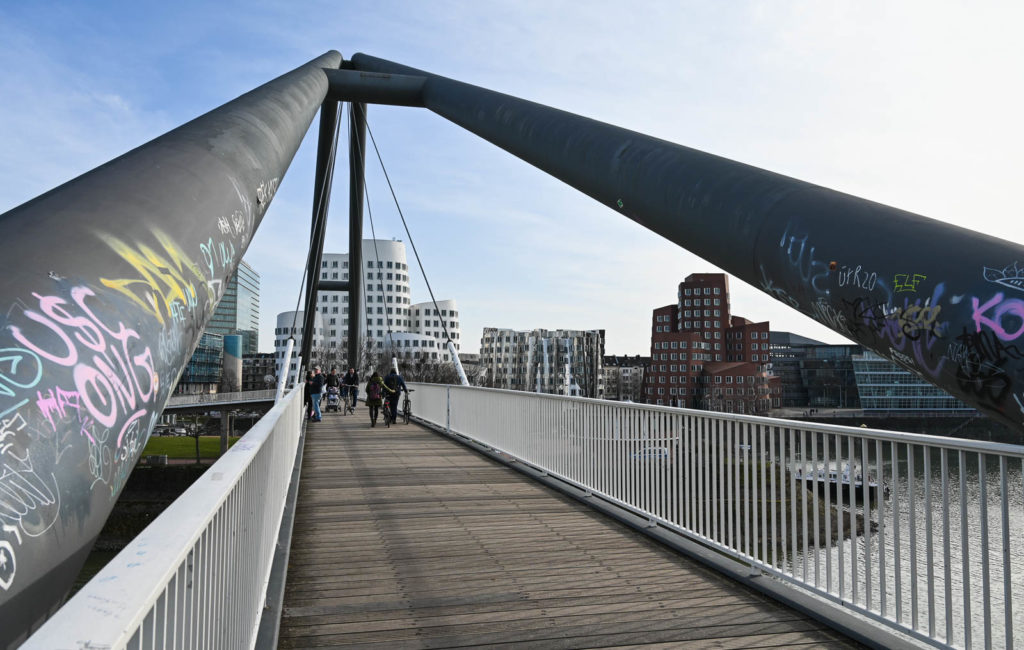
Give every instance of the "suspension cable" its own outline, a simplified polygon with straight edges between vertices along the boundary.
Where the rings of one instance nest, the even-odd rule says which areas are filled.
[[[441,317],[439,309],[431,286],[402,211],[379,150],[376,144],[375,139],[367,121],[366,127],[386,180],[389,189],[393,198],[395,205],[412,248],[418,265],[427,287],[434,307],[435,313],[441,320],[441,324],[447,341],[452,341],[445,319]]]
[[[325,200],[326,194],[333,181],[334,166],[331,162],[336,156],[339,133],[344,111],[344,103],[341,103],[336,121],[328,165],[326,170],[327,175],[319,193],[315,198],[314,209],[315,216],[310,236],[310,241],[307,252],[306,262],[299,288],[296,306],[293,312],[293,319],[288,338],[294,339],[294,334],[299,307],[303,296],[303,286],[315,279],[309,277],[309,266],[315,243],[315,236],[320,227],[320,221],[327,218],[326,212],[320,209]],[[304,314],[304,318],[310,318],[310,314]]]
[[[363,187],[365,203],[370,226],[375,258],[378,270],[374,271],[381,277],[374,279],[380,279],[381,283],[379,286],[380,295],[383,296],[383,273],[378,250],[374,224],[368,188],[364,172],[363,179]],[[380,362],[384,358],[385,350],[390,350],[394,355],[394,337],[391,325],[391,315],[385,306],[385,322],[387,334],[387,347],[382,344],[378,359],[378,363],[383,366],[388,365]],[[357,148],[357,154],[363,157],[363,153],[359,146],[358,139],[353,142]],[[367,300],[367,315],[369,319],[369,309]],[[368,287],[367,298],[369,293]]]

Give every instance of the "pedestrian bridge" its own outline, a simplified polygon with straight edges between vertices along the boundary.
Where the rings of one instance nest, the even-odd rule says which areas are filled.
[[[25,644],[30,648],[85,647],[482,647],[504,643],[556,648],[647,644],[749,647],[753,645],[853,647],[857,641],[883,646],[1009,647],[1024,627],[1013,597],[1024,589],[1024,544],[1009,533],[1024,514],[1021,447],[630,404],[463,387],[416,384],[415,425],[371,428],[364,410],[304,426],[300,391],[293,391]],[[855,467],[846,486],[807,481],[825,467]]]
[[[0,363],[0,645],[18,644],[58,606],[101,529],[268,207],[315,116],[321,116],[303,311],[311,314],[319,291],[348,291],[352,313],[361,313],[365,281],[322,281],[319,274],[343,105],[348,107],[350,264],[361,269],[367,102],[425,108],[473,132],[802,313],[914,372],[1016,430],[1024,431],[1024,357],[1016,342],[1024,333],[1022,246],[383,59],[331,51],[5,214],[0,219],[0,247],[8,271],[0,279],[4,307]],[[1021,635],[1021,541],[1009,533],[1022,524],[1022,448],[660,408],[455,387],[420,386],[415,409],[420,423],[470,444],[710,564],[736,579],[859,637],[877,633],[934,645],[1009,646]],[[272,638],[285,574],[274,570],[275,550],[286,551],[303,431],[297,393],[281,402],[149,531],[33,638],[29,647],[245,647]],[[311,366],[314,319],[306,319],[298,366]],[[348,359],[360,359],[360,317],[349,319]],[[393,603],[423,603],[411,594],[412,574],[402,574]],[[616,641],[652,627],[637,619],[611,634]],[[389,479],[379,474],[362,490],[379,498]],[[509,618],[549,627],[550,605],[537,616]],[[324,619],[321,630],[331,635],[355,624]],[[567,548],[580,541],[554,524],[536,524],[562,535]],[[353,450],[356,467],[381,461]],[[385,627],[364,608],[360,625]],[[367,563],[365,576],[378,576],[383,567]],[[391,512],[373,521],[393,521],[408,513]],[[426,615],[406,608],[407,621]],[[533,571],[546,573],[540,553]],[[852,614],[871,624],[845,623]]]
[[[163,412],[201,408],[207,408],[214,409],[218,407],[268,405],[274,402],[276,395],[276,390],[259,390],[255,391],[249,391],[203,394],[186,394],[174,395],[169,398]]]

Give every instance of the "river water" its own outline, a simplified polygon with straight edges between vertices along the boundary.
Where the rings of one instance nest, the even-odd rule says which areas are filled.
[[[1024,638],[1024,567],[1024,476],[1019,458],[1008,458],[900,445],[883,444],[881,477],[892,494],[880,503],[859,501],[852,506],[856,514],[865,514],[873,525],[863,535],[794,555],[785,566],[800,578],[806,569],[810,581],[837,589],[843,583],[843,599],[883,614],[921,632],[960,647],[1010,647]],[[877,463],[873,445],[868,458],[869,476],[878,480]],[[848,516],[851,506],[846,502],[841,511]],[[943,483],[943,460],[947,469]]]

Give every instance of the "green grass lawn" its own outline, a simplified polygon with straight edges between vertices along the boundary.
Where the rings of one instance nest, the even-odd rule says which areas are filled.
[[[169,459],[195,459],[195,439],[187,436],[152,436],[143,450],[142,455],[167,455]],[[220,457],[220,436],[199,436],[199,449],[201,458],[214,459]],[[229,438],[229,446],[233,445],[240,437],[233,436]]]

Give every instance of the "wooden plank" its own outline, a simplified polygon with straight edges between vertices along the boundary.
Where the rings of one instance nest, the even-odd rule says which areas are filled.
[[[308,430],[279,647],[415,648],[517,645],[558,648],[652,644],[701,647],[857,647],[814,621],[750,591],[571,500],[445,438],[413,426],[369,429],[363,418],[329,416]]]

